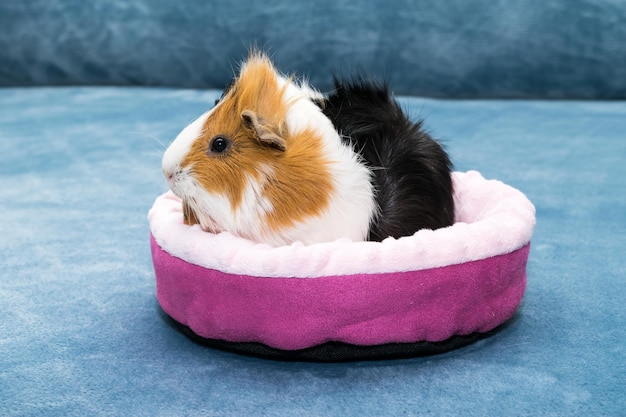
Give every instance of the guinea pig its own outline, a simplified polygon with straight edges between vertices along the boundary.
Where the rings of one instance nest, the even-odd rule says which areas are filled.
[[[254,51],[242,65],[239,73],[224,91],[215,106],[182,130],[165,152],[161,166],[170,188],[182,201],[184,222],[212,233],[226,232],[258,242],[279,246],[299,241],[305,244],[330,241],[345,237],[354,241],[375,240],[410,235],[423,228],[433,229],[452,225],[454,218],[450,160],[442,147],[421,129],[421,122],[413,123],[406,116],[385,86],[363,80],[347,82],[336,79],[334,92],[325,97],[306,83],[280,74],[265,54]]]

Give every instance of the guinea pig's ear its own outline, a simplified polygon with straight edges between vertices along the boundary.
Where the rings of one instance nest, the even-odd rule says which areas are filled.
[[[260,117],[254,112],[250,110],[244,110],[241,115],[242,118],[245,125],[253,130],[257,139],[261,143],[281,151],[285,151],[286,147],[286,142],[281,134],[279,126],[275,126],[270,122]]]

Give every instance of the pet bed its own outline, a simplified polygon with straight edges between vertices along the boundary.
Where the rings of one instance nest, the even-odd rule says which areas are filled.
[[[162,309],[175,325],[195,340],[214,347],[279,359],[331,361],[423,355],[446,351],[469,343],[489,334],[512,318],[522,299],[526,284],[526,266],[535,219],[535,208],[521,192],[499,181],[484,179],[477,171],[453,173],[456,209],[454,226],[435,230],[422,230],[411,236],[377,242],[353,242],[346,239],[306,246],[300,243],[279,247],[255,243],[226,233],[212,234],[184,224],[180,200],[169,191],[158,197],[149,213],[152,254],[156,277],[156,295]]]

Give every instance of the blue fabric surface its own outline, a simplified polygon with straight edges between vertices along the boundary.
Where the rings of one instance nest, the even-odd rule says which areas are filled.
[[[26,0],[0,2],[0,85],[147,85],[222,88],[231,76],[231,67],[237,65],[252,44],[270,49],[283,71],[309,74],[314,85],[328,90],[333,70],[355,68],[387,74],[398,94],[446,97],[513,97],[626,98],[626,0],[519,0],[515,2],[486,0],[409,1],[403,0],[375,0],[364,2],[345,0],[319,0],[312,2],[265,1],[143,0]]]
[[[459,170],[478,169],[488,178],[498,178],[524,191],[537,207],[537,222],[528,268],[527,294],[513,322],[495,336],[447,354],[414,359],[336,364],[282,363],[235,355],[198,346],[169,326],[158,313],[149,248],[146,214],[157,194],[166,190],[159,163],[163,148],[185,124],[208,107],[218,95],[215,91],[125,88],[20,88],[0,90],[0,361],[0,416],[180,416],[184,415],[255,416],[508,415],[623,415],[626,408],[625,278],[626,216],[626,102],[463,101],[404,98],[403,105],[415,116],[423,116],[430,131],[445,142]]]

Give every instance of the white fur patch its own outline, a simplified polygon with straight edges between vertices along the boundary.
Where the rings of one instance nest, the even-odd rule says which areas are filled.
[[[188,202],[196,215],[202,229],[209,232],[216,233],[227,231],[242,237],[256,241],[267,241],[282,245],[283,240],[279,239],[270,232],[265,223],[265,217],[274,210],[272,204],[264,194],[266,180],[257,181],[252,176],[248,176],[241,200],[237,208],[233,207],[229,198],[222,194],[207,191],[189,175],[184,168],[176,181],[171,183],[171,187],[176,195]],[[265,176],[269,173],[269,169],[264,169]]]
[[[259,182],[250,176],[246,177],[246,185],[243,192],[242,200],[234,213],[235,224],[231,230],[239,236],[243,236],[256,241],[264,241],[268,235],[268,229],[265,223],[265,218],[267,214],[272,212],[274,209],[271,203],[264,193],[266,182],[264,176]]]
[[[162,168],[167,178],[169,174],[173,174],[181,170],[182,166],[181,167],[182,162],[191,149],[191,147],[195,140],[200,136],[204,123],[213,111],[213,108],[203,114],[182,130],[175,139],[169,146],[163,156],[162,163]]]

